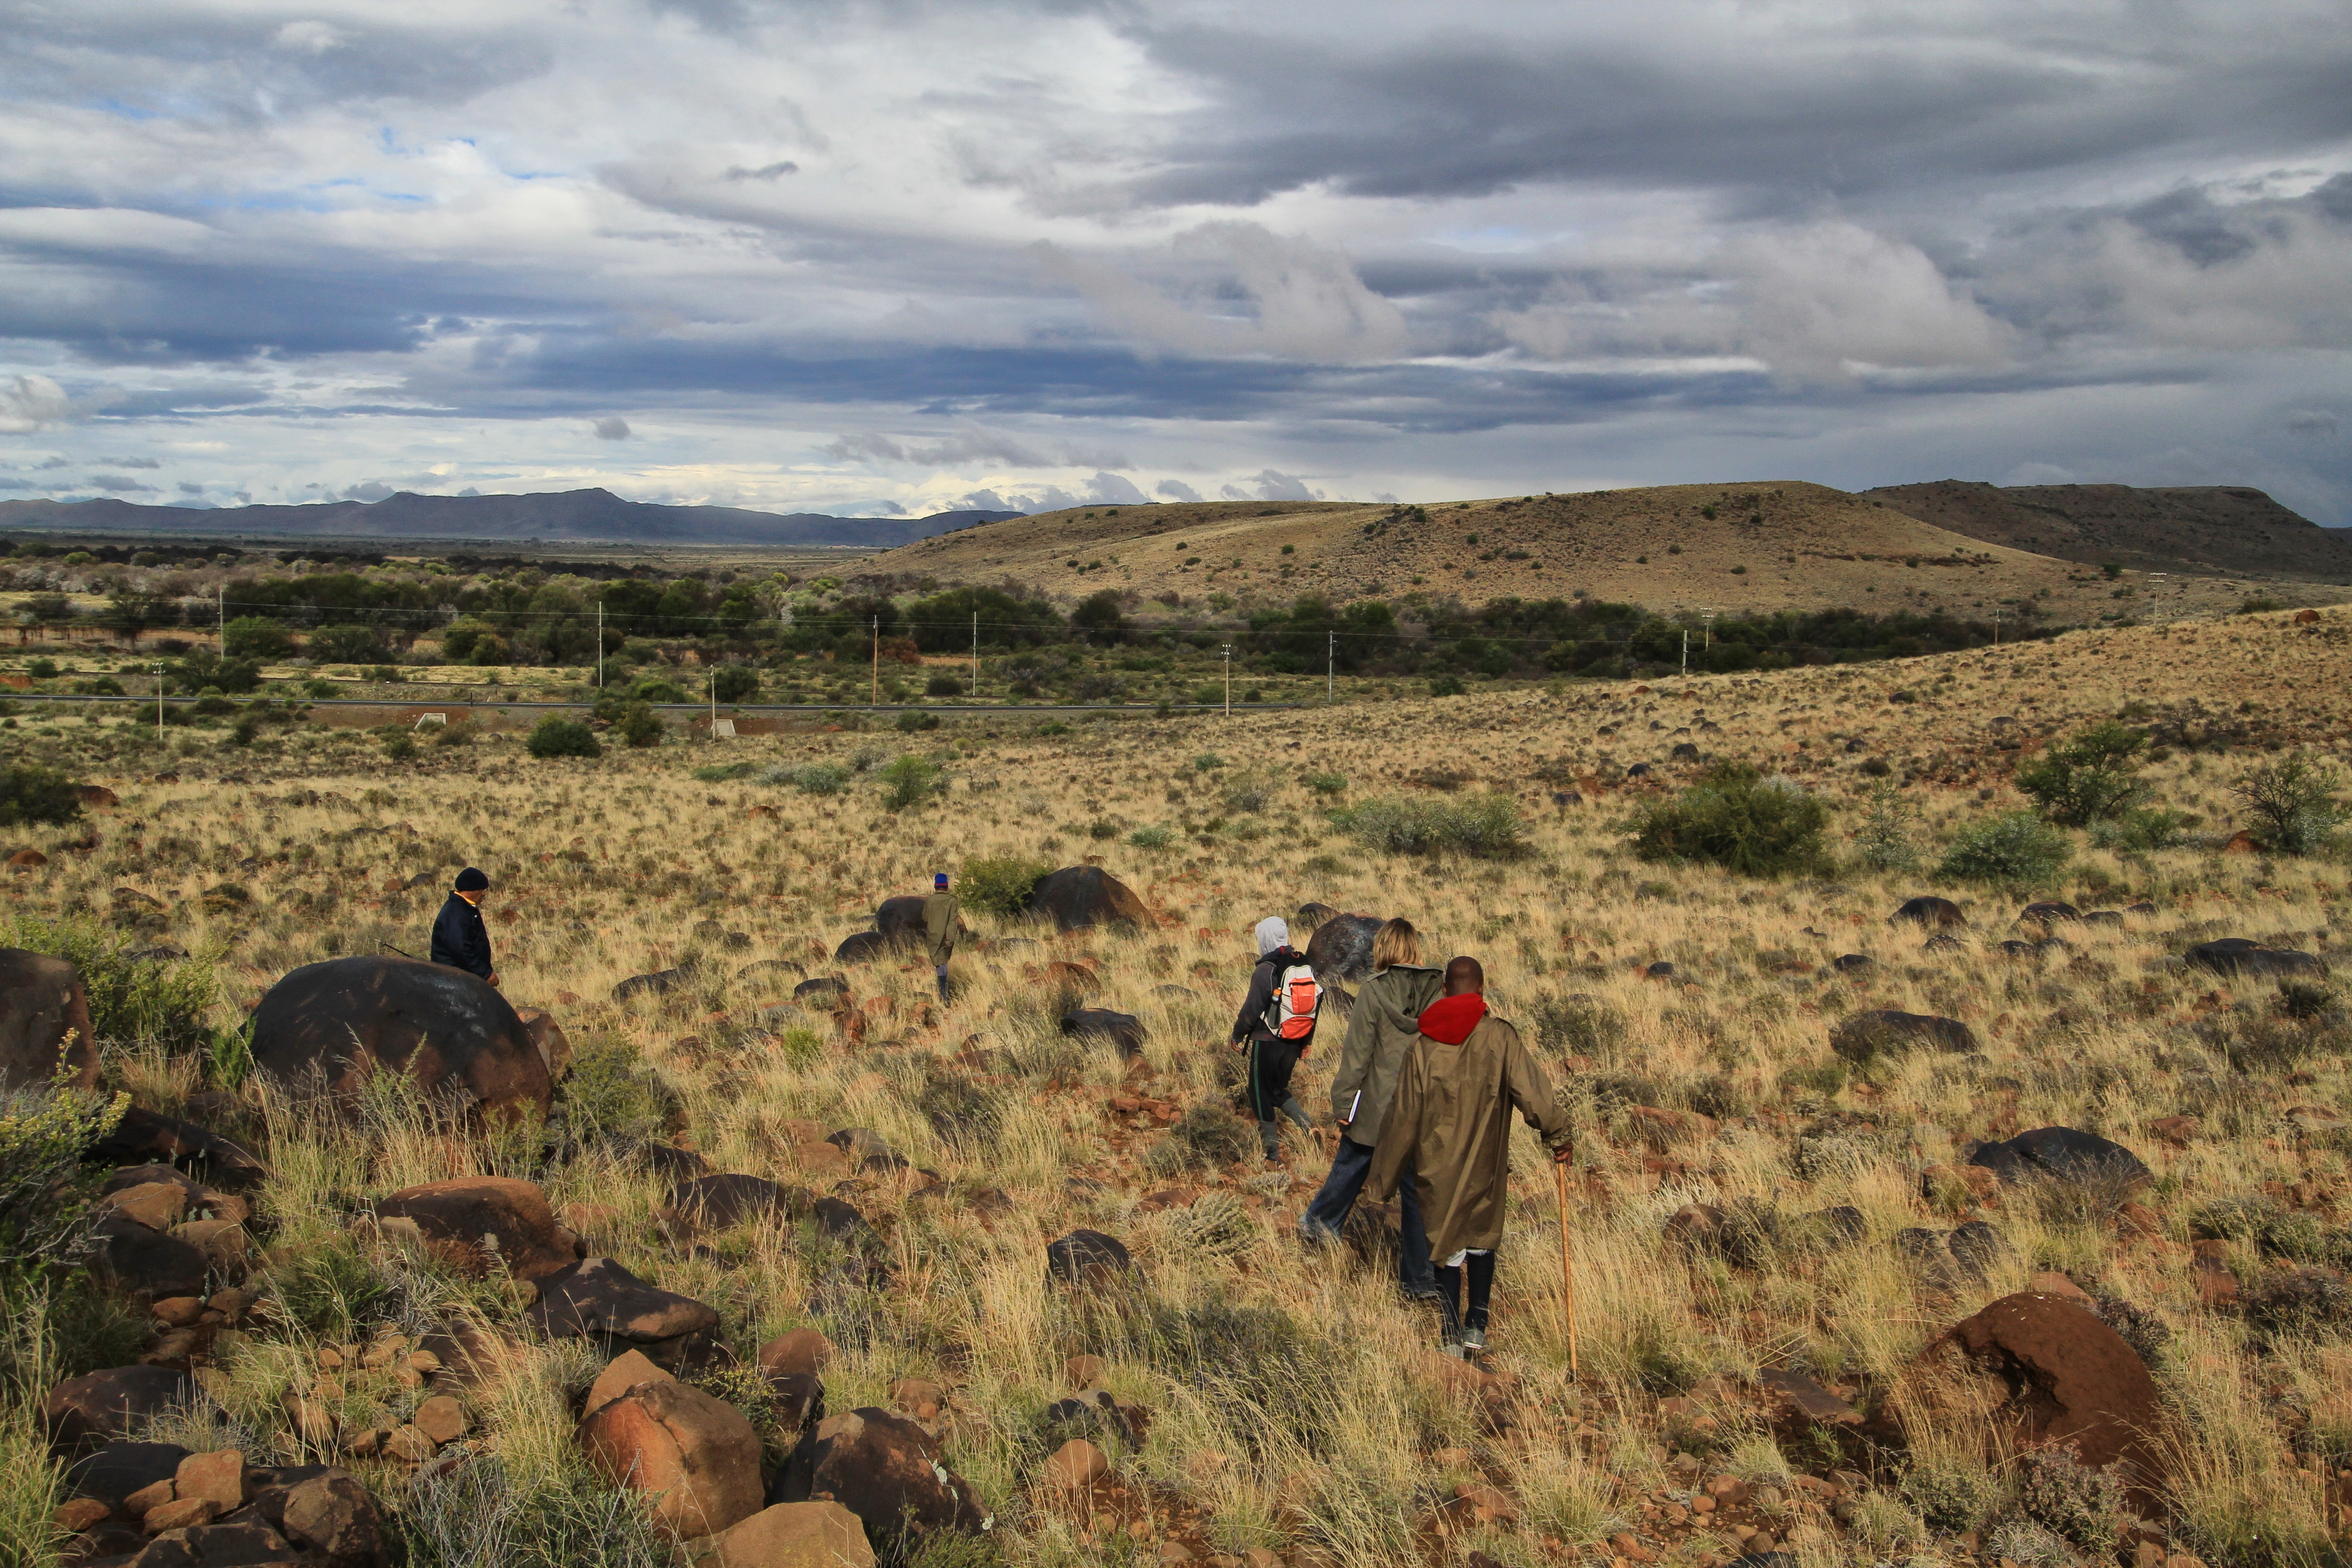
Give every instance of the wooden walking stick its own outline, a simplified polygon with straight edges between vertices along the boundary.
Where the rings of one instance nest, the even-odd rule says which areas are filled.
[[[1572,1277],[1567,1166],[1565,1162],[1556,1162],[1555,1165],[1561,1228],[1561,1254],[1569,1347],[1572,1380],[1580,1375],[1578,1327],[1575,1295]]]

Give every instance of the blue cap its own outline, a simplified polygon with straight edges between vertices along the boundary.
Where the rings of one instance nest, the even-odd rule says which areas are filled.
[[[949,876],[944,872],[939,872],[934,874],[934,886],[936,889],[945,890],[949,885]]]

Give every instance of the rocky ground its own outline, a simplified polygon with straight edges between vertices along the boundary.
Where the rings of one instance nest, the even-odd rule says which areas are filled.
[[[2269,616],[1857,668],[1049,731],[1013,718],[919,737],[945,787],[892,812],[871,781],[905,738],[842,731],[555,762],[490,737],[391,770],[357,739],[307,735],[119,768],[100,726],[26,741],[93,786],[83,823],[11,832],[6,943],[72,958],[80,980],[11,955],[5,1040],[17,1131],[60,1037],[87,1018],[100,1047],[68,1065],[131,1109],[89,1152],[96,1253],[10,1330],[0,1561],[163,1563],[2329,1563],[2352,1538],[2352,1039],[2337,989],[2352,903],[2342,856],[2265,854],[2230,785],[2257,761],[2346,749],[2345,621]],[[1342,1248],[1305,1249],[1294,1227],[1327,1155],[1295,1132],[1271,1164],[1231,1107],[1236,1061],[1223,1047],[1259,916],[1293,910],[1344,992],[1367,916],[1409,916],[1442,952],[1473,952],[1576,1114],[1570,1335],[1552,1169],[1523,1132],[1488,1354],[1455,1363],[1391,1284],[1393,1215],[1368,1205]],[[2097,847],[2030,891],[1864,867],[1853,838],[1873,784],[1901,784],[1924,862],[1962,825],[2017,804],[2009,773],[2051,737],[2119,712],[2156,734],[2155,794],[2191,820],[2173,848]],[[1835,805],[1836,875],[1771,882],[1631,858],[1623,814],[1721,756],[1756,760]],[[1014,856],[1063,870],[1029,913],[971,910],[944,1004],[881,901]],[[1450,805],[1503,795],[1519,809],[1527,843],[1509,858],[1390,855],[1335,827],[1326,808],[1386,798]],[[484,866],[503,992],[409,966],[451,872]],[[1341,1000],[1297,1086],[1322,1128]],[[786,781],[807,761],[842,763],[843,793],[806,794]]]

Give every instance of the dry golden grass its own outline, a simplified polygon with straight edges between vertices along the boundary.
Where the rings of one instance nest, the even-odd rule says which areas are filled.
[[[1998,954],[2021,896],[1851,869],[1835,880],[1772,884],[1630,858],[1616,822],[1644,787],[1617,772],[1682,742],[1759,763],[1851,808],[1879,757],[1920,805],[1922,845],[2015,799],[2004,777],[2023,747],[2136,702],[2172,737],[2151,778],[2205,837],[2233,827],[2227,780],[2267,743],[2345,747],[2351,616],[2259,616],[1874,666],[1213,719],[1114,722],[1047,737],[1013,715],[918,737],[826,732],[534,763],[509,735],[389,766],[359,736],[318,734],[188,759],[177,784],[106,777],[123,796],[98,849],[6,880],[16,911],[104,910],[120,885],[169,904],[171,940],[223,952],[230,1022],[291,966],[391,942],[418,953],[448,871],[480,864],[507,995],[553,1010],[585,1055],[639,1062],[676,1096],[675,1138],[723,1169],[804,1183],[793,1121],[870,1128],[960,1194],[1001,1188],[1008,1214],[911,1195],[929,1176],[855,1179],[855,1202],[887,1237],[898,1284],[872,1299],[813,1313],[822,1269],[788,1232],[736,1232],[698,1250],[657,1224],[661,1185],[596,1142],[552,1167],[510,1140],[457,1137],[388,1110],[355,1131],[257,1099],[278,1177],[262,1194],[278,1262],[347,1244],[354,1196],[473,1171],[533,1174],[557,1205],[598,1205],[594,1241],[643,1276],[716,1305],[735,1349],[814,1321],[839,1341],[829,1407],[887,1403],[897,1378],[922,1374],[954,1389],[948,1453],[999,1516],[1005,1552],[1025,1563],[1148,1559],[1160,1539],[1346,1563],[1419,1561],[1433,1502],[1470,1483],[1509,1492],[1522,1521],[1447,1539],[1530,1568],[1634,1530],[1683,1563],[1734,1549],[1724,1531],[1667,1522],[1707,1475],[1729,1469],[1780,1499],[1737,1513],[1814,1563],[1858,1560],[1929,1539],[1887,1468],[1842,1522],[1790,1476],[1855,1459],[1770,1439],[1738,1389],[1762,1369],[1799,1366],[1869,1404],[1942,1328],[2051,1267],[2147,1310],[2174,1335],[2156,1370],[2181,1419],[2178,1529],[2311,1543],[2338,1527],[2352,1435],[2343,1338],[2264,1340],[2200,1307],[2185,1243],[2200,1205],[2279,1194],[2340,1226],[2352,1145],[2287,1121],[2293,1105],[2352,1110],[2342,1056],[2232,1076],[2207,1034],[2268,1008],[2272,986],[2219,982],[2164,963],[2192,941],[2237,933],[2344,956],[2351,910],[2343,866],[2179,848],[2132,856],[2084,849],[2056,892],[2090,908],[2152,901],[2156,914],[2068,931],[2069,953],[2025,963]],[[1437,951],[1481,956],[1493,998],[1588,1107],[1572,1227],[1583,1378],[1570,1379],[1551,1173],[1521,1133],[1490,1364],[1517,1381],[1501,1433],[1429,1368],[1430,1321],[1397,1301],[1378,1268],[1301,1250],[1293,1226],[1322,1169],[1294,1136],[1286,1165],[1154,1175],[1144,1164],[1160,1138],[1108,1113],[1123,1089],[1185,1104],[1216,1098],[1253,921],[1309,901],[1415,921]],[[1066,865],[1096,855],[1165,917],[1158,930],[1054,935],[977,915],[944,1008],[920,963],[842,968],[824,955],[884,899],[976,858],[1016,853]],[[1921,1169],[1955,1161],[1959,1142],[2057,1122],[2116,1138],[2155,1168],[2158,1240],[2010,1192],[1983,1209],[2011,1247],[1982,1280],[1921,1275],[1894,1261],[1892,1233],[1978,1213],[1954,1188],[1922,1196]],[[1171,1310],[1261,1310],[1263,1333],[1215,1376],[1181,1376],[1146,1342],[1118,1342],[1045,1287],[1044,1242],[1080,1224],[1128,1237]],[[1150,1441],[1119,1473],[1152,1507],[1142,1534],[1115,1537],[1034,1495],[1037,1414],[1064,1389],[1065,1357],[1106,1351],[1113,1388],[1158,1413]],[[1517,797],[1532,826],[1528,855],[1503,862],[1402,859],[1367,851],[1330,827],[1308,775],[1344,774],[1347,800],[1412,791],[1433,772]],[[1789,1215],[1852,1204],[1868,1223],[1863,1245],[1750,1268],[1684,1257],[1660,1232],[1683,1203],[1742,1201]],[[944,797],[893,816],[863,773],[841,797],[688,775],[710,761],[870,763],[912,743],[945,765]],[[478,1405],[511,1466],[569,1467],[562,1395],[585,1371],[541,1350]],[[1828,1025],[1864,1006],[1958,1016],[1983,1041],[1982,1058],[1915,1055],[1842,1078],[1826,1072]],[[1047,956],[1092,960],[1104,1005],[1138,1014],[1150,1031],[1140,1068],[1063,1044],[1034,965]],[[228,1371],[228,1410],[262,1445],[294,1449],[278,1402],[310,1346],[258,1342]],[[1195,1252],[1150,1194],[1229,1192],[1263,1234],[1238,1252]],[[863,1037],[820,1014],[776,1015],[796,975],[737,972],[770,957],[849,977]],[[380,1257],[406,1326],[510,1304]],[[1932,890],[1969,906],[1968,950],[1937,957],[1885,917],[1903,898]],[[992,1132],[950,1140],[919,1103],[940,1077],[968,1079],[995,1112]],[[168,1110],[199,1085],[191,1066],[121,1056],[111,1070]],[[662,1001],[610,1002],[619,980],[698,959],[697,984]],[[1629,1113],[1635,1100],[1713,1118],[1662,1148]],[[1299,1095],[1324,1122],[1336,1026],[1300,1074]],[[2316,1458],[2265,1389],[2302,1389]],[[2205,1131],[2176,1150],[2147,1126],[2188,1110]],[[1847,951],[1879,961],[1859,980],[1820,967]],[[1265,803],[1239,813],[1225,799],[1246,776]],[[1129,833],[1169,826],[1167,849],[1131,848]],[[245,905],[201,897],[226,881],[248,890]]]

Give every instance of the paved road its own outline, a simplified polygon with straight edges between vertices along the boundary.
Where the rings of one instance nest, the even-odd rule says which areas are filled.
[[[719,704],[724,718],[763,714],[849,712],[894,714],[914,712],[945,715],[1081,715],[1099,713],[1154,714],[1160,704],[1095,704],[995,706],[929,704],[898,706],[826,703],[799,704]],[[555,701],[430,697],[391,699],[299,699],[301,706],[362,708],[586,710],[594,705],[587,700]],[[31,702],[110,703],[152,707],[155,697],[22,692],[0,687],[0,699]],[[709,714],[708,702],[653,704],[657,710]],[[1171,712],[1221,712],[1221,704],[1167,704]],[[1234,706],[1258,711],[1303,708],[1307,703],[1284,702]],[[192,696],[165,697],[168,705],[182,706],[198,700]]]

